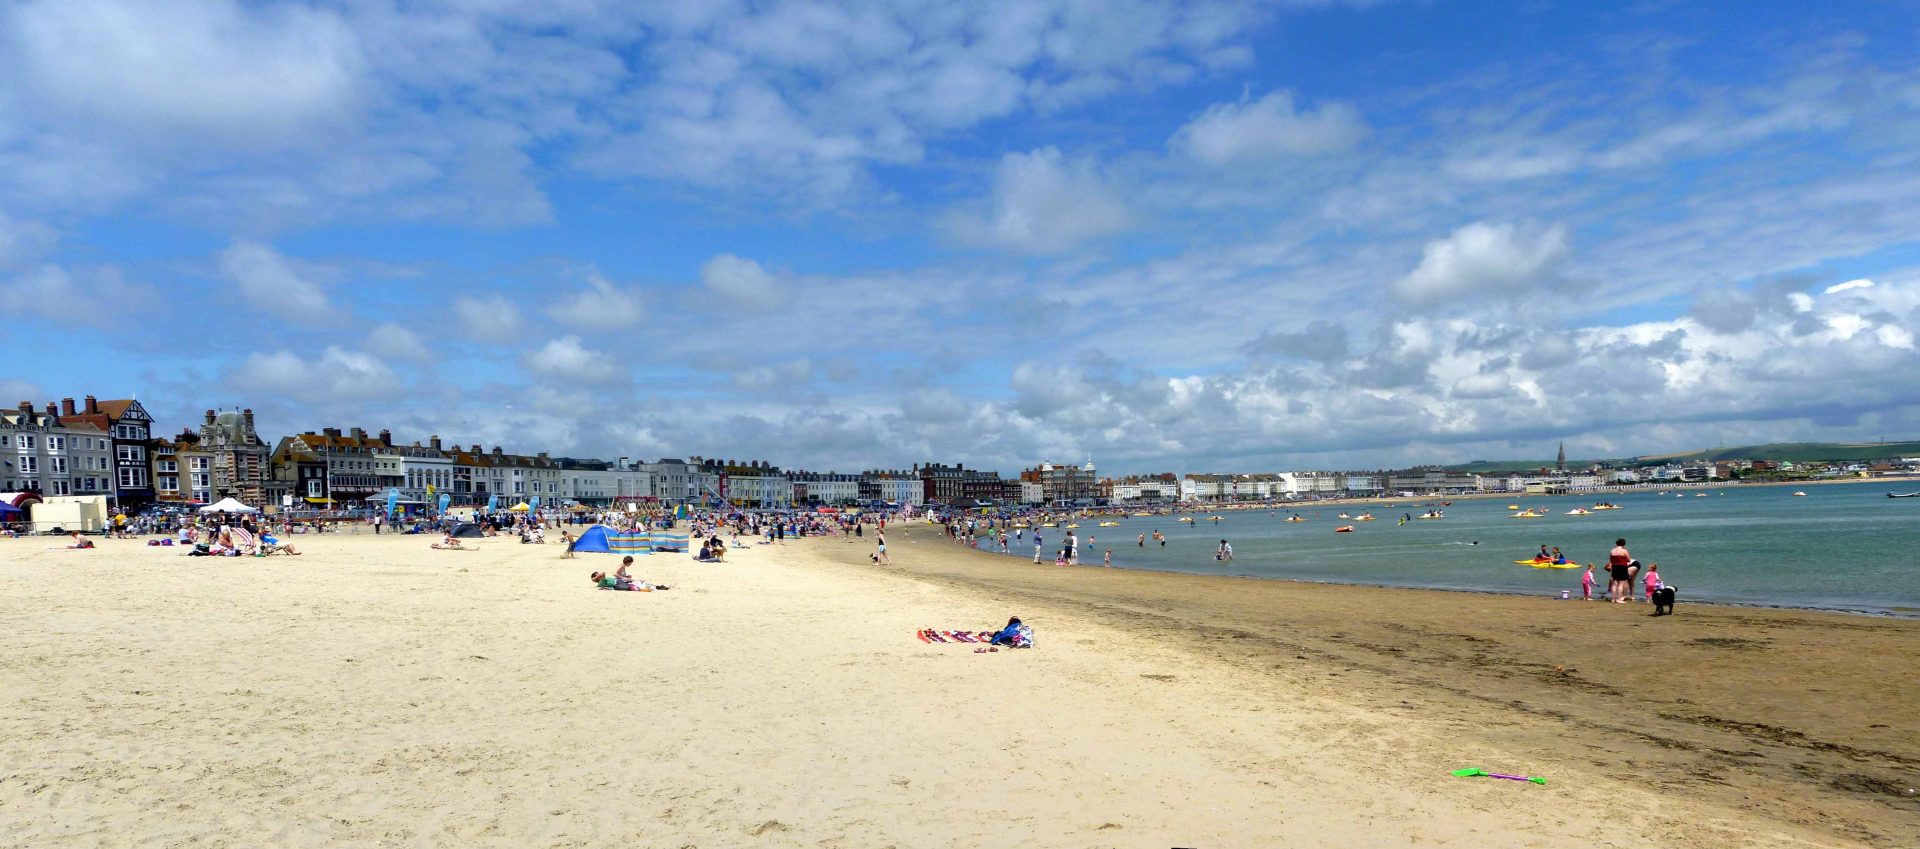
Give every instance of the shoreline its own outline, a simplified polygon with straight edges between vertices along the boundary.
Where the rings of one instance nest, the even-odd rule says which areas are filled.
[[[1249,676],[1280,675],[1303,665],[1336,682],[1362,676],[1421,722],[1438,722],[1452,734],[1476,736],[1498,729],[1485,743],[1519,746],[1532,757],[1586,765],[1610,775],[1794,823],[1813,824],[1881,846],[1902,845],[1896,835],[1920,828],[1920,799],[1906,795],[1920,766],[1920,740],[1905,731],[1920,726],[1920,620],[1849,612],[1683,603],[1675,616],[1650,617],[1650,605],[1567,602],[1537,596],[1356,585],[1121,568],[1036,566],[1015,558],[952,546],[932,527],[901,533],[896,560],[910,577],[1043,610],[1094,618],[1178,644],[1195,655],[1228,660]]]
[[[1221,574],[1128,566],[1104,567],[1098,564],[1081,564],[1073,569],[1093,569],[1174,575],[1225,578],[1270,582],[1282,582],[1316,586],[1354,587],[1417,592],[1432,592],[1487,596],[1491,597],[1543,599],[1553,601],[1579,601],[1579,598],[1561,599],[1553,595],[1543,596],[1527,592],[1406,585],[1349,581],[1317,580],[1304,578],[1242,574]],[[1905,608],[1872,609],[1746,602],[1700,600],[1687,598],[1680,602],[1685,605],[1735,609],[1794,611],[1904,620],[1920,620],[1920,607],[1907,612]],[[981,551],[996,556],[1011,556]]]

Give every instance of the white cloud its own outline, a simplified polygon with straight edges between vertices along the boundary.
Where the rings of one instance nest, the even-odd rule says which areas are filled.
[[[287,258],[267,245],[240,240],[220,253],[219,262],[222,272],[237,285],[245,300],[255,307],[302,323],[323,323],[333,320],[332,307],[322,286],[316,281],[300,273]]]
[[[433,358],[432,353],[417,333],[403,326],[392,323],[381,323],[371,329],[365,339],[365,346],[369,351],[388,358],[418,362],[427,362]]]
[[[40,259],[54,246],[57,237],[53,229],[38,222],[11,217],[4,211],[0,211],[0,272]]]
[[[494,343],[514,342],[524,324],[520,308],[500,295],[478,298],[462,296],[453,301],[453,312],[463,332],[474,338]]]
[[[1830,286],[1824,290],[1824,294],[1834,294],[1845,291],[1870,288],[1874,285],[1874,281],[1870,279],[1855,279]]]
[[[1491,295],[1530,293],[1555,282],[1570,253],[1564,226],[1526,227],[1514,224],[1477,222],[1456,229],[1448,236],[1426,244],[1419,266],[1392,285],[1394,294],[1409,303],[1428,305],[1464,298],[1482,298]]]
[[[1318,154],[1352,149],[1370,133],[1356,108],[1347,103],[1331,102],[1309,110],[1297,109],[1291,92],[1277,90],[1255,101],[1216,104],[1175,133],[1169,144],[1192,158],[1213,165],[1291,155]]]
[[[617,361],[607,354],[584,347],[579,336],[570,335],[551,340],[539,350],[527,353],[522,359],[525,366],[539,376],[553,380],[595,384],[613,383],[624,379],[626,371]]]
[[[105,132],[128,146],[184,145],[225,147],[309,143],[314,130],[345,123],[355,110],[361,62],[353,34],[335,13],[301,6],[246,6],[231,0],[174,0],[161,4],[112,0],[40,0],[11,6],[0,29],[4,33],[11,98],[47,122],[83,135]]]
[[[92,327],[110,327],[126,317],[139,314],[155,305],[157,298],[150,286],[127,281],[117,267],[104,266],[70,270],[63,266],[47,264],[26,271],[0,284],[0,303],[17,312],[37,314],[57,322],[71,322]]]
[[[1059,253],[1083,242],[1122,231],[1130,224],[1129,213],[1090,160],[1069,160],[1055,147],[1046,147],[1027,153],[1006,154],[999,165],[984,213],[961,211],[949,217],[949,229],[962,241],[1033,254]]]
[[[701,284],[724,299],[729,307],[757,311],[767,311],[784,305],[789,299],[786,287],[756,261],[731,254],[720,254],[705,262],[700,269]]]
[[[645,313],[638,293],[617,286],[596,273],[589,273],[586,287],[553,306],[547,311],[553,318],[568,325],[599,329],[611,329],[628,327],[638,323]]]
[[[250,355],[226,374],[226,382],[242,390],[286,396],[317,404],[329,404],[389,398],[399,395],[403,387],[401,378],[378,358],[367,353],[329,345],[319,357],[303,356],[284,350]]]

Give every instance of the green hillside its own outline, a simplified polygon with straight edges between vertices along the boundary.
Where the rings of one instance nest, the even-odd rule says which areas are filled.
[[[1920,456],[1920,441],[1878,443],[1779,443],[1720,448],[1680,454],[1637,457],[1636,462],[1658,462],[1743,459],[1796,462],[1843,461],[1868,461],[1904,457]]]

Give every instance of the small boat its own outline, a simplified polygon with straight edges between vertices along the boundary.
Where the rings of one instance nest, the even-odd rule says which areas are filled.
[[[1566,515],[1572,515],[1577,516],[1590,515],[1590,511],[1582,508],[1575,508],[1566,512]]]
[[[1888,498],[1909,498],[1920,497],[1920,492],[1898,493],[1898,494],[1890,492],[1888,494]]]
[[[1506,509],[1515,510],[1520,510],[1520,504],[1509,504]]]
[[[1057,527],[1057,523],[1043,523],[1040,527],[1049,528]]]
[[[1191,517],[1181,517],[1176,521],[1190,523],[1195,520]]]
[[[1112,521],[1108,521],[1099,523],[1098,527],[1114,527],[1119,525],[1120,523]]]
[[[1804,497],[1808,494],[1803,491],[1796,491],[1792,493],[1792,497]]]
[[[1358,516],[1352,517],[1357,521],[1374,521],[1376,518],[1369,513],[1365,513]]]
[[[1081,526],[1076,523],[1071,523],[1064,526],[1067,529],[1077,529]]]
[[[1337,527],[1334,532],[1337,533],[1353,533],[1355,529],[1352,525],[1343,526]]]
[[[1511,515],[1511,518],[1540,518],[1545,516],[1546,514],[1530,509],[1529,510],[1518,512]]]
[[[1707,497],[1709,493],[1695,493],[1693,497]]]
[[[1432,511],[1413,518],[1421,520],[1436,520],[1445,518],[1443,514],[1437,511]]]
[[[1557,563],[1551,560],[1523,560],[1513,561],[1517,565],[1523,565],[1535,568],[1567,569],[1574,568],[1578,568],[1580,564],[1571,562]]]

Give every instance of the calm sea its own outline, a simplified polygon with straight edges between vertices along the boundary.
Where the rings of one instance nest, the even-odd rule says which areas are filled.
[[[1398,521],[1404,513],[1421,514],[1423,500],[1299,509],[1306,522],[1284,523],[1294,511],[1228,511],[1222,521],[1175,522],[1168,516],[1122,518],[1118,527],[1099,528],[1095,519],[1080,521],[1085,563],[1095,566],[1109,547],[1116,567],[1358,584],[1470,590],[1556,596],[1564,588],[1579,596],[1581,570],[1536,569],[1513,564],[1546,545],[1560,547],[1572,561],[1597,563],[1598,593],[1605,590],[1604,562],[1615,538],[1624,537],[1637,560],[1659,564],[1664,581],[1681,589],[1682,600],[1847,610],[1920,617],[1920,499],[1889,499],[1887,485],[1851,484],[1805,487],[1806,497],[1794,497],[1790,487],[1758,486],[1688,490],[1683,497],[1645,493],[1608,495],[1621,509],[1574,517],[1565,512],[1594,504],[1595,496],[1529,497],[1454,501],[1441,520]],[[1333,534],[1341,511],[1356,515],[1370,508],[1377,521],[1356,523],[1354,534]],[[1543,509],[1550,515],[1537,519],[1510,519],[1509,503]],[[1170,539],[1163,549],[1149,537],[1146,548],[1136,546],[1136,536],[1158,529]],[[1213,559],[1220,539],[1230,540],[1236,559],[1227,564]],[[1050,556],[1065,531],[1043,528]],[[1031,536],[1013,552],[1031,557]],[[1892,485],[1901,493],[1920,488],[1911,481]]]

